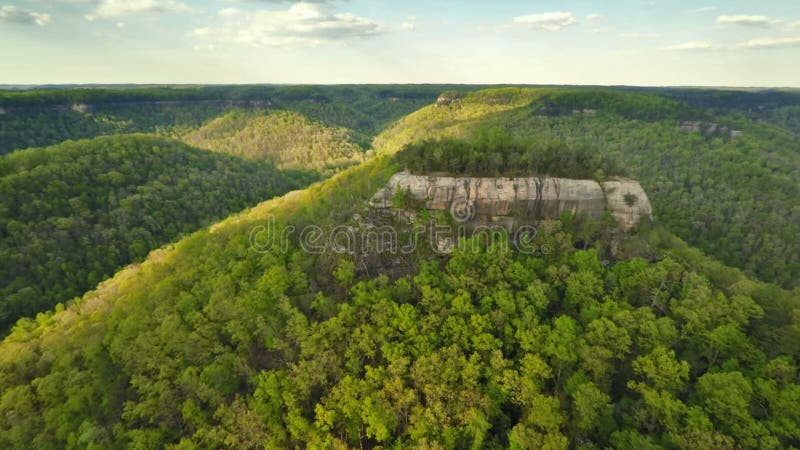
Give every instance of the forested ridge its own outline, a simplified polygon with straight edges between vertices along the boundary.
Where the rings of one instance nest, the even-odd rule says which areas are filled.
[[[352,131],[342,127],[332,127],[311,120],[296,112],[285,111],[262,113],[235,110],[206,124],[202,127],[186,135],[183,140],[194,146],[244,157],[250,159],[271,161],[280,168],[309,169],[325,172],[333,171],[353,165],[365,160],[367,151],[357,144]]]
[[[717,115],[734,113],[752,119],[777,125],[800,136],[800,92],[796,89],[771,89],[757,90],[735,89],[720,90],[700,89],[665,89],[644,89],[660,93],[668,97],[708,110]]]
[[[266,203],[154,254],[140,266],[128,268],[71,307],[21,322],[0,347],[0,444],[7,448],[44,447],[286,448],[290,447],[365,448],[375,447],[480,448],[783,448],[800,445],[800,388],[797,384],[800,335],[797,295],[750,279],[697,253],[664,230],[643,230],[620,243],[626,256],[609,260],[604,241],[592,239],[587,250],[576,249],[569,219],[541,223],[537,241],[553,250],[542,256],[522,255],[494,242],[441,259],[414,262],[413,274],[396,279],[366,274],[349,255],[305,253],[293,240],[289,247],[257,252],[250,248],[250,229],[273,216],[279,225],[345,224],[400,165],[384,156],[338,174],[321,185]]]
[[[347,128],[353,131],[359,145],[368,146],[370,138],[392,121],[434,101],[445,86],[426,85],[408,86],[398,85],[376,86],[281,86],[256,85],[252,86],[207,86],[45,89],[0,91],[0,154],[23,148],[51,145],[69,139],[79,139],[111,134],[145,132],[178,138],[235,109],[245,109],[257,111],[293,111],[330,126]]]
[[[19,317],[31,316],[82,294],[126,264],[143,260],[150,251],[235,212],[269,198],[306,185],[315,179],[315,175],[298,172],[281,172],[268,163],[247,161],[190,147],[176,141],[139,135],[131,135],[63,143],[53,147],[22,151],[0,157],[0,278],[0,330],[4,330]]]

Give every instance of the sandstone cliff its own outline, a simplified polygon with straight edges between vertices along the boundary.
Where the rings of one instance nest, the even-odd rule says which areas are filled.
[[[405,172],[400,172],[392,176],[387,185],[377,192],[372,200],[372,207],[387,209],[393,207],[393,199],[398,191],[411,200],[430,210],[449,211],[457,220],[500,223],[508,228],[536,219],[560,217],[562,213],[585,214],[600,219],[607,208],[625,231],[638,223],[642,217],[651,218],[652,212],[646,193],[635,180],[620,179],[601,183],[595,181],[545,177],[489,178],[416,175]]]
[[[639,222],[643,217],[652,218],[652,208],[646,193],[641,187],[638,182],[633,180],[620,179],[608,181],[601,183],[604,192],[606,197],[606,207],[624,230],[628,230]]]

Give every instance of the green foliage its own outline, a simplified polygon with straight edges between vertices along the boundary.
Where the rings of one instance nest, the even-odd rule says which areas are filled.
[[[592,116],[596,114],[607,115],[613,115],[633,120],[649,120],[653,121],[666,119],[685,120],[696,117],[696,111],[684,103],[673,101],[654,94],[638,94],[608,90],[594,89],[565,89],[554,91],[541,97],[535,104],[539,109],[539,113],[546,115],[588,115]]]
[[[288,247],[255,252],[247,239],[252,228],[273,216],[278,226],[340,225],[365,212],[365,203],[408,160],[388,155],[408,144],[459,148],[476,136],[490,136],[483,147],[501,155],[508,143],[486,131],[499,127],[516,142],[558,143],[558,149],[591,148],[611,160],[618,158],[647,188],[663,224],[695,240],[721,243],[717,252],[740,248],[725,240],[735,227],[704,234],[679,224],[707,218],[711,227],[740,226],[751,211],[775,249],[776,273],[792,273],[793,240],[776,231],[765,208],[793,206],[794,148],[786,133],[743,121],[745,136],[738,139],[688,134],[677,129],[684,108],[649,97],[564,93],[563,105],[597,109],[596,114],[542,114],[536,100],[548,91],[507,88],[466,94],[460,101],[415,112],[376,139],[384,153],[300,192],[267,202],[151,254],[143,263],[132,265],[70,305],[20,321],[0,345],[0,448],[682,448],[759,449],[800,447],[800,307],[800,293],[755,281],[694,249],[661,227],[640,229],[641,235],[613,236],[614,258],[603,249],[611,244],[608,230],[573,217],[539,223],[535,243],[550,249],[539,257],[518,253],[495,241],[474,238],[449,257],[432,257],[423,250],[404,256],[377,256],[399,276],[380,275],[358,255],[305,253],[293,235]],[[105,205],[121,206],[134,229],[183,222],[161,218],[196,213],[180,208],[187,194],[202,212],[267,185],[266,198],[293,181],[267,165],[189,149],[177,143],[139,136],[63,144],[53,156],[46,149],[15,153],[0,160],[3,183],[21,174],[29,177],[1,192],[21,197],[0,216],[53,212],[49,230],[57,230]],[[333,92],[318,87],[291,87],[269,100],[331,106],[319,110],[339,111]],[[148,247],[145,234],[137,230],[133,240],[124,235],[127,252],[139,255]],[[20,220],[7,220],[0,231],[14,236],[29,226]],[[94,230],[119,221],[116,215],[97,226],[80,228],[78,238]],[[771,247],[750,242],[757,260]],[[777,222],[792,229],[784,209]],[[115,201],[130,195],[144,195],[144,200]],[[423,138],[460,138],[413,144]],[[193,196],[185,193],[196,183],[202,188]],[[399,191],[396,201],[413,208]],[[462,151],[447,153],[457,162]],[[637,117],[637,109],[654,109]]]
[[[0,444],[3,448],[54,447],[352,448],[381,446],[385,448],[783,448],[800,445],[800,388],[797,384],[797,301],[789,292],[755,283],[688,250],[661,230],[637,237],[659,255],[650,261],[639,258],[601,262],[599,251],[573,249],[571,231],[556,221],[542,226],[559,250],[542,258],[517,253],[502,245],[476,238],[448,258],[413,265],[410,276],[369,276],[346,255],[308,255],[296,245],[263,253],[248,249],[248,230],[273,214],[280,224],[320,223],[339,209],[350,215],[354,204],[363,204],[397,167],[381,156],[293,196],[277,199],[154,253],[143,264],[129,268],[67,309],[20,322],[0,346]],[[761,324],[778,324],[767,334]],[[709,339],[723,329],[720,340]]]
[[[397,158],[412,172],[425,174],[438,172],[457,175],[484,176],[520,176],[543,175],[590,179],[600,172],[606,175],[621,175],[623,171],[619,164],[603,156],[597,149],[588,146],[572,147],[563,141],[554,139],[547,141],[514,139],[499,129],[488,129],[470,140],[439,139],[423,141],[406,146]]]
[[[204,102],[185,104],[177,102],[152,102],[118,103],[114,102],[95,105],[85,110],[78,105],[48,105],[11,108],[0,116],[0,154],[8,153],[16,149],[53,145],[69,139],[82,139],[105,135],[142,132],[155,133],[166,136],[179,136],[198,127],[230,108],[224,103],[214,102],[210,103]]]
[[[470,92],[460,101],[447,105],[435,105],[423,108],[396,121],[374,139],[373,144],[375,149],[386,154],[393,154],[399,151],[406,145],[422,140],[440,137],[450,137],[463,138],[472,134],[476,129],[480,131],[486,128],[485,122],[488,117],[529,105],[532,101],[547,91],[543,89],[529,89],[506,87]]]
[[[773,123],[793,132],[795,134],[800,136],[800,105],[792,105],[769,110],[763,114],[766,121]]]
[[[793,89],[726,89],[722,90],[704,89],[645,88],[634,88],[634,90],[642,90],[649,91],[707,110],[714,116],[733,114],[744,116],[750,119],[771,123],[797,134],[800,134],[800,91]]]
[[[333,127],[344,127],[354,131],[353,138],[361,147],[368,147],[370,139],[390,122],[434,101],[447,86],[231,86],[41,89],[17,91],[0,91],[0,155],[16,149],[52,145],[68,139],[79,139],[112,134],[142,132],[180,137],[235,109],[261,111],[292,111]]]
[[[20,317],[31,316],[82,294],[126,264],[143,260],[151,250],[262,200],[306,184],[315,177],[298,173],[282,173],[269,164],[245,161],[188,147],[175,141],[145,136],[123,136],[65,143],[54,147],[16,152],[0,158],[0,259],[5,262],[0,266],[0,329],[5,329]]]
[[[641,183],[653,205],[656,219],[681,238],[725,263],[745,270],[758,278],[792,288],[800,283],[800,242],[795,238],[800,232],[800,145],[795,135],[773,126],[748,120],[739,115],[721,116],[705,110],[695,109],[652,93],[615,92],[605,89],[529,89],[524,100],[508,105],[470,99],[486,98],[506,90],[490,90],[471,93],[458,109],[431,106],[406,117],[375,140],[391,152],[409,144],[425,149],[425,140],[454,138],[467,141],[487,134],[486,130],[500,128],[515,141],[537,143],[545,148],[552,141],[557,148],[592,150],[591,161],[615,161],[625,169],[625,174]],[[736,139],[727,134],[684,131],[680,127],[683,120],[710,121],[744,133]],[[500,162],[481,161],[482,169],[514,165]],[[591,178],[601,178],[606,175],[599,171]],[[435,161],[435,154],[420,160]],[[595,111],[586,115],[584,109]]]
[[[328,127],[323,124],[311,121],[300,114],[286,111],[270,113],[256,113],[237,110],[215,119],[184,137],[184,141],[194,146],[253,159],[271,161],[280,168],[309,169],[325,172],[329,172],[359,163],[365,159],[365,151],[354,143],[350,132],[343,128]]]
[[[800,245],[791,235],[800,232],[800,203],[800,185],[796,182],[800,169],[800,146],[797,139],[756,124],[747,122],[737,125],[745,134],[737,139],[691,133],[680,130],[677,122],[669,120],[646,122],[602,114],[592,117],[525,117],[527,110],[515,111],[516,118],[497,119],[500,123],[513,124],[505,128],[512,135],[535,140],[564,139],[576,146],[593,146],[606,158],[619,162],[625,167],[627,175],[639,181],[647,193],[658,221],[691,244],[731,265],[739,267],[760,278],[790,287],[796,286],[800,278]]]

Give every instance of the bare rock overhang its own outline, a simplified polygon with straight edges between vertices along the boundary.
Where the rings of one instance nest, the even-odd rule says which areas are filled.
[[[395,195],[399,191],[428,210],[451,211],[468,211],[477,218],[484,217],[512,228],[519,220],[556,219],[566,212],[576,215],[585,214],[599,220],[607,209],[624,230],[628,230],[645,218],[652,218],[652,210],[648,197],[637,181],[622,178],[601,182],[585,180],[550,177],[461,177],[426,175],[416,175],[406,172],[400,172],[393,175],[385,186],[376,193],[371,202],[374,208],[389,209],[393,207]]]

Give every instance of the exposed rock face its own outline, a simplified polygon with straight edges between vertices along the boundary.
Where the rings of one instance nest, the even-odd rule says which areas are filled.
[[[426,209],[448,211],[457,219],[470,222],[496,223],[508,228],[514,228],[516,222],[547,218],[555,219],[567,211],[573,215],[586,214],[599,220],[607,207],[625,230],[638,223],[642,216],[651,217],[650,203],[638,182],[630,180],[615,180],[600,184],[595,181],[545,177],[492,178],[413,175],[404,171],[393,175],[385,187],[378,191],[372,200],[372,206],[378,208],[392,208],[394,195],[399,191],[411,200],[422,204]],[[626,204],[626,196],[631,193],[627,199],[633,206]]]
[[[437,99],[436,104],[438,106],[445,106],[460,102],[463,98],[464,94],[459,92],[453,91],[443,92]]]
[[[713,136],[717,135],[722,136],[727,136],[733,138],[737,138],[742,136],[742,131],[728,128],[729,127],[715,123],[710,123],[699,121],[683,121],[679,127],[680,130],[689,133],[702,133],[708,136]]]
[[[85,114],[91,112],[93,109],[93,107],[89,105],[85,104],[74,104],[69,108],[74,112],[81,113]]]
[[[629,180],[613,180],[601,183],[604,192],[606,196],[606,204],[608,209],[623,229],[628,230],[639,222],[642,217],[652,218],[652,209],[648,197],[637,181]]]

